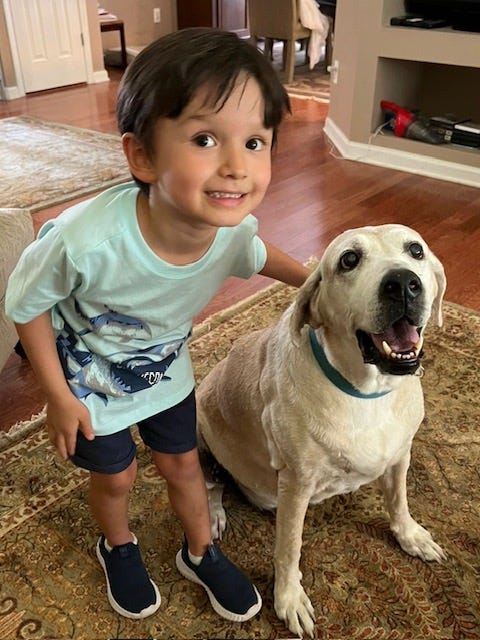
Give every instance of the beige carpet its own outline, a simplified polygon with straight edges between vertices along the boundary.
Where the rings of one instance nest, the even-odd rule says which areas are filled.
[[[480,458],[478,373],[480,366],[480,316],[475,312],[447,303],[445,307],[445,329],[430,331],[426,341],[424,384],[427,418],[415,440],[409,480],[410,505],[414,516],[432,532],[449,556],[443,564],[426,564],[403,553],[390,533],[381,497],[374,484],[353,494],[334,498],[307,511],[302,560],[303,582],[317,613],[317,638],[327,640],[456,640],[478,639],[480,631],[480,502],[479,479]],[[260,615],[245,624],[229,623],[214,614],[202,589],[179,576],[173,560],[183,535],[169,507],[164,482],[157,478],[145,448],[139,447],[139,477],[132,498],[132,526],[141,543],[145,560],[162,593],[162,605],[155,615],[141,622],[130,621],[115,614],[107,603],[102,573],[93,550],[98,533],[88,514],[86,474],[55,457],[38,423],[19,442],[5,442],[0,457],[2,480],[0,502],[0,639],[89,640],[156,638],[168,640],[220,638],[285,639],[293,636],[276,617],[272,605],[274,517],[253,507],[231,486],[226,493],[228,527],[221,548],[255,580],[265,602]],[[273,322],[292,299],[292,289],[277,284],[234,309],[211,317],[197,329],[191,345],[198,381],[226,354],[235,337]]]
[[[120,137],[23,116],[0,119],[0,202],[2,207],[13,208],[27,208],[34,211],[76,198],[130,179],[130,175],[121,147]]]

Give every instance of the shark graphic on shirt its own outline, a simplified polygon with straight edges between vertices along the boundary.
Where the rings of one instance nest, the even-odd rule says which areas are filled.
[[[165,342],[140,350],[130,351],[131,356],[117,362],[85,349],[84,344],[78,340],[90,332],[99,333],[104,326],[115,326],[119,332],[119,342],[127,342],[140,333],[144,338],[146,328],[144,323],[132,317],[107,309],[106,313],[92,318],[86,318],[81,314],[83,319],[88,321],[90,328],[85,328],[77,334],[66,322],[57,339],[57,350],[65,376],[74,395],[80,399],[84,398],[93,393],[107,403],[110,397],[118,397],[144,390],[164,380],[170,380],[166,373],[173,361],[177,358],[181,348],[190,337],[190,333],[182,338]],[[125,340],[121,339],[125,333]],[[126,350],[125,355],[130,355]]]

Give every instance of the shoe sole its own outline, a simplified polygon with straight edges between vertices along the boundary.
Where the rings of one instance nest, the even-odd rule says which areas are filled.
[[[183,576],[191,581],[200,585],[205,589],[209,598],[211,604],[216,613],[227,620],[235,622],[243,622],[248,620],[255,616],[260,610],[262,606],[262,600],[260,595],[255,586],[253,585],[258,601],[244,614],[237,614],[227,610],[218,602],[210,589],[185,563],[182,557],[181,549],[176,556],[176,565],[178,570]]]
[[[109,581],[106,565],[100,550],[100,539],[96,546],[96,554],[101,566],[102,566],[105,576],[107,587],[107,594],[108,600],[111,606],[115,611],[117,613],[127,618],[136,620],[145,618],[155,613],[161,605],[161,597],[158,589],[155,583],[150,579],[152,585],[156,594],[157,602],[138,613],[130,612],[122,608],[115,600],[111,591]]]

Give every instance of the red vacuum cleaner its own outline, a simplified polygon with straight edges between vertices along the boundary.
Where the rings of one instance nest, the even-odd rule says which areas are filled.
[[[396,136],[417,140],[433,144],[439,144],[445,141],[444,136],[434,129],[427,118],[421,116],[405,108],[403,108],[392,102],[382,100],[381,105],[390,127]]]

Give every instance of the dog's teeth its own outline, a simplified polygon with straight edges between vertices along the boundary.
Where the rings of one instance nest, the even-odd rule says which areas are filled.
[[[391,356],[392,352],[392,350],[388,343],[385,341],[383,341],[382,344],[383,349],[385,353],[388,356],[386,357]]]
[[[415,354],[415,356],[418,356],[422,348],[423,344],[423,336],[421,336],[418,341],[414,346]]]
[[[416,348],[408,353],[401,353],[393,351],[389,344],[385,341],[383,341],[382,344],[383,349],[386,356],[392,359],[407,360],[413,359],[418,356],[419,350],[417,350],[417,346],[414,347]]]

